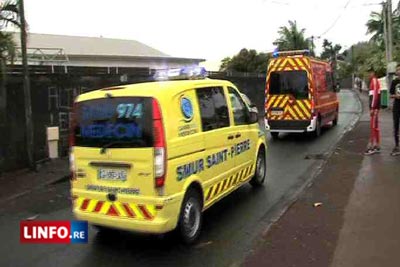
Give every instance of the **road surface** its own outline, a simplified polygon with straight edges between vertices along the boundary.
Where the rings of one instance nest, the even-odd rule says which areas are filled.
[[[39,220],[74,220],[70,209],[69,190],[69,183],[65,182],[37,190],[0,206],[0,234],[2,238],[0,246],[1,253],[0,266],[91,266],[95,267],[110,266],[209,266],[238,266],[256,244],[259,237],[267,230],[268,226],[289,203],[298,191],[308,183],[323,164],[326,155],[352,126],[361,112],[361,106],[356,95],[347,90],[342,90],[340,94],[340,118],[337,127],[325,129],[319,139],[298,134],[284,135],[278,140],[269,140],[268,155],[267,187],[255,190],[249,185],[244,186],[205,212],[203,230],[199,244],[193,247],[187,247],[176,241],[173,235],[158,236],[140,235],[123,232],[113,232],[113,234],[98,234],[95,229],[89,227],[89,243],[84,245],[28,245],[19,243],[19,222],[35,216]]]

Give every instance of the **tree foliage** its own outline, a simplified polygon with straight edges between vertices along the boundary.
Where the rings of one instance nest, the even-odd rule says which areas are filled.
[[[342,48],[343,47],[339,44],[332,45],[334,44],[326,39],[324,39],[323,44],[323,50],[320,57],[322,58],[320,59],[334,59],[339,53]]]
[[[12,37],[10,33],[5,32],[6,27],[10,25],[20,27],[19,18],[19,13],[18,6],[16,1],[4,1],[0,3],[0,59],[4,63],[13,59],[15,55],[15,44]]]
[[[279,51],[296,50],[307,49],[310,47],[310,43],[309,39],[305,38],[305,29],[299,29],[296,21],[289,21],[289,26],[284,26],[280,27],[279,32],[278,30],[279,38],[274,42],[277,44]]]
[[[266,72],[268,64],[269,55],[265,53],[258,53],[256,50],[252,49],[249,50],[245,48],[242,48],[239,53],[231,58],[229,57],[223,59],[220,67],[220,71],[227,71],[248,72],[252,72],[261,73]]]

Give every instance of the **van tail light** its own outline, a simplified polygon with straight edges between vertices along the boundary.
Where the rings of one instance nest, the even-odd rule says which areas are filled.
[[[154,163],[155,183],[155,187],[159,188],[164,186],[165,182],[166,168],[166,150],[165,133],[163,123],[162,115],[159,104],[158,104],[157,100],[153,99],[152,103],[153,109],[153,126],[154,148]]]
[[[315,109],[315,104],[314,99],[311,99],[311,109],[312,117],[316,116]]]

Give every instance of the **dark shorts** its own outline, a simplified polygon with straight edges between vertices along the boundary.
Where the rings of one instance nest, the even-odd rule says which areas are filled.
[[[381,96],[382,95],[378,94],[378,102],[376,107],[374,108],[377,109],[381,109]],[[371,110],[373,96],[371,94],[369,97],[369,106]]]

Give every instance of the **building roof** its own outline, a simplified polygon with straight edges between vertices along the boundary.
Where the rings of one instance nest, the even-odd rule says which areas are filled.
[[[88,37],[76,36],[58,35],[46,34],[28,33],[28,41],[27,48],[48,48],[52,49],[56,48],[63,49],[64,53],[70,56],[78,55],[81,56],[106,56],[129,57],[169,57],[169,55],[142,43],[134,40],[127,40],[98,37]],[[17,45],[20,46],[20,40],[19,33],[14,33],[14,39]]]

